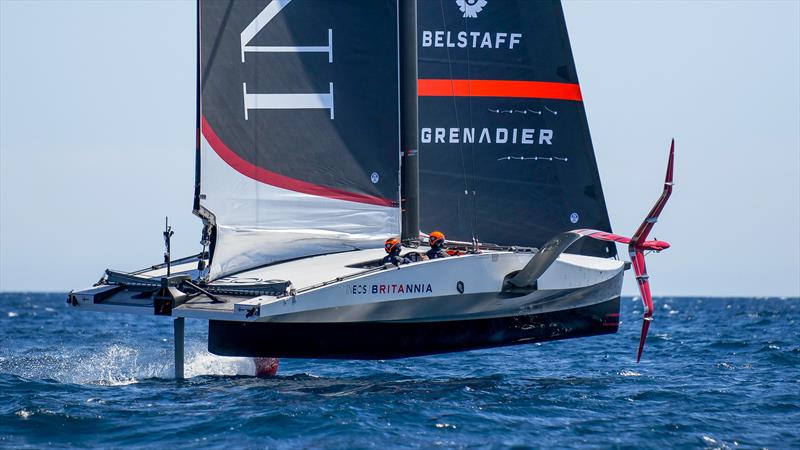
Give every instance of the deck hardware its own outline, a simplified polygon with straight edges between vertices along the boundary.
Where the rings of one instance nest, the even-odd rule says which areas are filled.
[[[225,301],[220,299],[206,290],[188,280],[184,280],[182,283],[198,291],[212,300],[212,303],[226,303]]]
[[[162,277],[160,280],[160,286],[153,298],[154,315],[161,316],[171,316],[173,309],[184,303],[187,299],[187,294],[182,291],[177,287],[190,278],[188,275],[174,275],[176,276]]]
[[[170,276],[171,264],[171,254],[170,256],[171,248],[171,238],[174,234],[171,228],[168,224],[168,217],[165,217],[165,230],[163,233],[165,244],[164,262],[166,266],[166,273],[168,278]]]

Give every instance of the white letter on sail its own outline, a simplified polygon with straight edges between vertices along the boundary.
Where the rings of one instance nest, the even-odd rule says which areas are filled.
[[[247,92],[246,83],[243,83],[244,103],[244,110],[245,120],[249,119],[248,114],[248,110],[253,109],[329,109],[330,113],[330,119],[334,120],[333,87],[333,83],[329,83],[329,93],[280,94],[253,94]]]
[[[311,52],[324,53],[328,54],[329,63],[333,63],[332,44],[332,29],[328,29],[328,46],[248,46],[247,44],[292,0],[273,0],[262,11],[240,34],[241,40],[241,52],[242,62],[245,63],[245,52],[284,53]]]
[[[246,84],[243,82],[244,108],[245,121],[249,118],[248,110],[253,109],[330,109],[330,119],[334,120],[333,83],[329,83],[330,88],[329,93],[279,94],[248,94]],[[332,34],[332,29],[328,29],[328,46],[252,46],[246,45],[292,0],[272,0],[240,34],[242,63],[245,63],[245,52],[278,53],[297,53],[306,52],[327,53],[329,63],[333,63]]]

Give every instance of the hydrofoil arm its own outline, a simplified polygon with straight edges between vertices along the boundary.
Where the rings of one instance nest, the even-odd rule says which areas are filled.
[[[656,240],[646,240],[671,195],[673,187],[674,143],[674,138],[671,144],[663,192],[642,223],[631,238],[604,231],[589,229],[572,230],[558,234],[545,244],[526,266],[507,281],[508,285],[505,289],[522,288],[531,288],[539,278],[565,250],[578,240],[584,237],[628,245],[630,258],[636,277],[644,308],[644,317],[637,356],[637,363],[641,357],[653,312],[653,303],[645,261],[645,251],[652,251],[659,252],[670,247],[668,242]]]

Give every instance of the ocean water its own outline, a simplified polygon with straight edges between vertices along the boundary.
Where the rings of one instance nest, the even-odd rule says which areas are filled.
[[[624,298],[620,333],[612,335],[401,360],[369,361],[282,360],[279,376],[269,379],[253,378],[254,367],[250,359],[217,357],[205,351],[205,322],[187,320],[187,381],[172,380],[171,324],[170,319],[81,312],[65,305],[65,294],[0,294],[0,448],[80,447],[139,448],[532,448],[800,448],[800,299],[756,298],[656,298],[657,311],[642,363],[634,363],[642,310],[638,298]]]

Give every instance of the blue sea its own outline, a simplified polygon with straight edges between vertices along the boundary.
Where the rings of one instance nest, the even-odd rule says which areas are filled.
[[[756,298],[656,298],[656,313],[642,363],[634,363],[642,312],[638,298],[624,298],[620,333],[612,335],[401,360],[365,361],[282,360],[278,377],[266,379],[253,378],[254,367],[250,359],[216,357],[205,350],[206,323],[187,320],[187,380],[172,380],[172,325],[169,319],[83,312],[65,305],[66,294],[26,294],[0,293],[0,448],[82,447],[133,448],[656,448],[800,448],[800,299]]]

